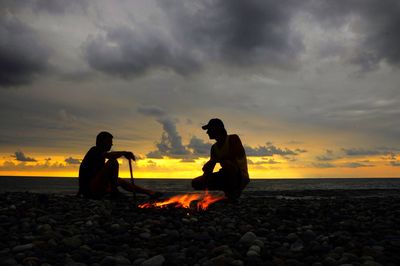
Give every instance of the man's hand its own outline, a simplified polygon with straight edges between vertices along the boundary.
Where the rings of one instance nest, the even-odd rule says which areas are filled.
[[[202,169],[205,174],[209,174],[213,172],[214,168],[216,163],[213,161],[211,160],[206,163],[204,165]]]
[[[125,152],[124,157],[126,157],[126,159],[130,160],[128,159],[132,159],[134,161],[136,161],[136,159],[133,153],[131,152]]]

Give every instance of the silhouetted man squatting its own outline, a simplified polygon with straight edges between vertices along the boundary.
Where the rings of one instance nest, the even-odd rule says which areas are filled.
[[[210,139],[215,139],[216,143],[212,145],[211,150],[210,160],[204,165],[202,169],[204,173],[203,175],[192,180],[192,187],[196,190],[203,190],[207,189],[212,190],[221,190],[225,192],[225,196],[231,201],[240,197],[242,191],[249,182],[249,178],[246,155],[244,148],[238,135],[228,135],[223,123],[220,119],[214,118],[209,121],[207,125],[203,126],[202,129],[207,130]],[[212,172],[218,162],[221,166],[221,169],[217,172]]]
[[[96,146],[93,146],[86,154],[80,165],[79,174],[79,190],[78,195],[82,194],[84,197],[93,198],[101,198],[109,193],[112,196],[118,196],[119,192],[117,187],[120,186],[125,190],[133,192],[133,191],[146,194],[153,198],[161,197],[161,193],[142,188],[131,183],[123,179],[118,177],[119,173],[119,164],[117,159],[123,156],[128,159],[136,160],[133,152],[123,151],[115,151],[109,152],[113,144],[113,136],[108,132],[100,132],[96,138]]]

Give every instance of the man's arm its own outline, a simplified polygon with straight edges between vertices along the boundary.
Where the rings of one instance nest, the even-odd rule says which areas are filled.
[[[114,151],[112,152],[106,152],[104,155],[105,158],[110,159],[117,159],[123,156],[129,160],[130,159],[131,159],[135,161],[136,159],[133,153],[132,152],[124,151]]]
[[[203,168],[202,169],[205,175],[206,174],[211,174],[213,171],[217,162],[216,161],[214,158],[215,157],[213,153],[213,148],[211,148],[210,160],[204,164]]]

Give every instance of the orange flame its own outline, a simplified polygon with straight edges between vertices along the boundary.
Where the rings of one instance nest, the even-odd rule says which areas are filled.
[[[142,204],[137,207],[142,208],[164,208],[169,205],[173,204],[177,207],[184,208],[190,208],[190,206],[193,201],[197,201],[197,210],[205,210],[212,204],[216,202],[225,198],[224,196],[214,196],[205,191],[205,193],[186,194],[182,195],[177,195],[163,201],[147,203]]]

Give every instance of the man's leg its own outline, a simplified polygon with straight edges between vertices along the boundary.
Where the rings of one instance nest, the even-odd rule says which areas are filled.
[[[121,178],[118,178],[118,183],[124,190],[132,192],[136,192],[144,194],[151,196],[155,195],[155,192],[151,190],[143,188],[134,184],[133,184],[130,182]]]
[[[233,165],[228,165],[228,167],[226,167],[220,170],[221,174],[220,173],[221,178],[222,188],[221,188],[224,192],[226,197],[230,200],[234,200],[239,198],[241,195],[243,188],[241,186],[241,175],[240,170],[237,166]]]
[[[193,189],[198,190],[223,190],[224,185],[222,181],[224,180],[221,177],[221,171],[197,177],[192,180],[192,185]]]
[[[119,167],[118,161],[116,159],[112,159],[107,161],[105,165],[93,179],[91,182],[90,187],[91,192],[97,197],[101,197],[108,193],[117,192]]]
[[[195,190],[206,190],[208,188],[207,183],[207,177],[204,175],[193,179],[191,185],[192,183],[192,188]]]

